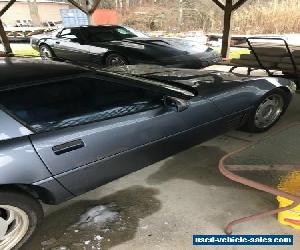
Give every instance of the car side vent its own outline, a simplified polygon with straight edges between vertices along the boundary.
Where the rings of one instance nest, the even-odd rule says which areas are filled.
[[[246,112],[246,114],[242,113],[244,114],[240,114],[233,116],[235,117],[232,117],[228,120],[226,125],[227,129],[235,129],[241,126],[247,119],[248,115]]]

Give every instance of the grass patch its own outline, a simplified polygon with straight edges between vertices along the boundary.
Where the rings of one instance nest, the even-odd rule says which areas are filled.
[[[250,50],[247,48],[235,48],[235,47],[230,49],[229,58],[231,59],[235,58],[239,58],[241,54],[250,54]],[[221,48],[219,47],[214,47],[216,48],[212,48],[219,53],[221,53]]]
[[[39,52],[33,49],[34,48],[27,47],[29,48],[12,48],[13,52],[16,56],[35,57],[39,57]]]
[[[250,50],[246,48],[235,48],[231,49],[229,56],[230,59],[237,58],[239,58],[241,54],[250,54]]]

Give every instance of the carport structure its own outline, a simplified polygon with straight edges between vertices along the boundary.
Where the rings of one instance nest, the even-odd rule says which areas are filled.
[[[230,45],[231,35],[230,37],[231,30],[232,14],[245,3],[249,0],[212,0],[224,13],[223,35],[222,40],[222,48],[221,53],[223,58],[227,58],[228,56]],[[68,0],[68,2],[88,15],[89,22],[91,20],[91,16],[94,12],[98,6],[101,0]],[[8,56],[12,54],[12,52],[9,41],[4,30],[4,27],[1,21],[1,17],[17,0],[10,0],[4,8],[0,12],[0,35],[4,48],[5,52]]]

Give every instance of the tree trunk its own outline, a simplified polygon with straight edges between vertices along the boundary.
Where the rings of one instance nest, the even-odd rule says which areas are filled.
[[[182,21],[183,17],[183,13],[182,0],[179,0],[179,4],[178,2],[179,6],[178,9],[179,13],[178,20],[178,28],[181,30]]]
[[[226,3],[224,11],[224,26],[223,30],[222,47],[221,54],[223,58],[228,58],[229,54],[231,37],[231,26],[232,8],[232,0],[226,0]]]
[[[92,13],[91,15],[91,13],[87,13],[88,23],[89,25],[93,25]]]
[[[4,29],[3,23],[2,22],[0,18],[0,36],[2,43],[4,47],[4,52],[9,55],[10,54],[12,54],[12,50],[10,46],[10,44],[8,38]]]
[[[41,22],[38,10],[38,6],[37,5],[36,0],[29,0],[27,1],[28,3],[29,8],[30,12],[30,15],[32,23],[35,26],[41,26]]]

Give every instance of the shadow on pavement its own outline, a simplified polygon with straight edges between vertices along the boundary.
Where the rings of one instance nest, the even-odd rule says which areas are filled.
[[[222,186],[227,185],[232,186],[234,184],[219,173],[218,166],[219,160],[228,153],[221,150],[217,147],[207,146],[197,146],[193,148],[178,154],[165,162],[160,168],[157,172],[149,176],[147,180],[147,184],[154,185],[174,179],[182,179],[191,180],[201,184],[207,185],[211,185]]]

